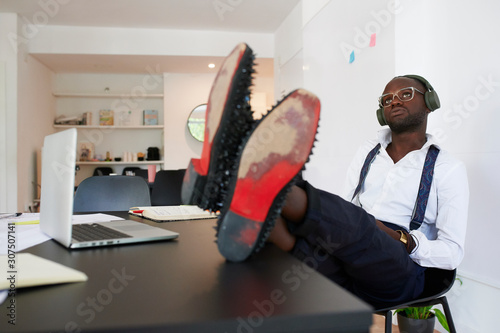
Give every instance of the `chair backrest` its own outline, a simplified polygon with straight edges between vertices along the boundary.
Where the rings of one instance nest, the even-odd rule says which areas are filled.
[[[180,205],[182,204],[181,195],[182,184],[184,176],[185,169],[180,169],[178,170],[161,170],[157,172],[152,188],[151,197],[152,206]]]
[[[112,168],[110,167],[97,167],[94,169],[93,176],[105,176],[109,175],[114,172]]]
[[[77,188],[74,199],[73,212],[93,212],[116,211],[126,211],[135,206],[151,206],[151,200],[149,187],[144,178],[137,176],[97,176],[84,179]]]

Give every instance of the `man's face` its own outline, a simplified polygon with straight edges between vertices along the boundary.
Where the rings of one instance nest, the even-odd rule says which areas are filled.
[[[420,92],[415,90],[413,98],[408,101],[403,101],[397,96],[393,96],[392,102],[389,103],[384,106],[384,113],[387,123],[392,131],[396,133],[413,132],[423,127],[425,131],[427,116],[429,112],[430,112],[426,106],[423,94],[426,91],[424,85],[414,79],[403,77],[399,77],[390,81],[387,85],[383,93],[383,94],[387,94],[399,92],[401,89],[411,87],[418,89]]]

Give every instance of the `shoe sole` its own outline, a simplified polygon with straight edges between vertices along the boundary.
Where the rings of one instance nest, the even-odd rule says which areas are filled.
[[[302,170],[309,159],[315,140],[319,120],[320,108],[320,103],[318,98],[305,90],[301,89],[293,92],[286,97],[276,107],[260,120],[242,148],[236,174],[232,180],[227,198],[227,204],[219,217],[217,228],[217,242],[220,253],[228,260],[238,262],[247,259],[251,254],[260,250],[263,246],[272,228],[297,174]]]
[[[191,160],[186,171],[181,192],[181,199],[184,204],[197,205],[204,209],[215,211],[220,210],[224,199],[224,195],[229,179],[228,169],[234,168],[235,155],[242,139],[248,132],[254,123],[253,116],[249,103],[250,88],[252,81],[253,67],[255,58],[251,49],[246,44],[241,43],[227,56],[213,83],[209,97],[206,119],[204,140],[201,158]]]

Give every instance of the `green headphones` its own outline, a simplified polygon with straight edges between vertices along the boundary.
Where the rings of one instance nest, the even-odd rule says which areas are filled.
[[[440,103],[439,98],[436,92],[428,81],[424,78],[420,76],[416,75],[404,75],[398,77],[404,77],[413,79],[417,80],[425,85],[426,91],[424,94],[424,100],[427,107],[430,111],[434,111],[440,107]],[[381,126],[387,125],[384,113],[384,107],[379,104],[379,108],[376,113],[379,122]]]

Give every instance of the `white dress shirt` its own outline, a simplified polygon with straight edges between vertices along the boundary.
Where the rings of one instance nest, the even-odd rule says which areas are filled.
[[[463,259],[468,210],[469,192],[466,170],[464,164],[439,147],[431,135],[427,134],[427,141],[421,149],[409,153],[395,164],[385,149],[392,140],[390,129],[380,130],[377,140],[369,140],[359,149],[348,171],[344,198],[363,208],[377,219],[399,225],[408,230],[416,200],[425,158],[430,145],[436,145],[440,150],[434,169],[434,174],[424,220],[420,228],[410,232],[416,240],[417,246],[410,256],[418,264],[425,267],[435,267],[445,269],[455,269]],[[371,165],[363,186],[359,194],[352,200],[352,196],[358,183],[361,169],[368,154],[378,143],[382,144],[380,151]]]

